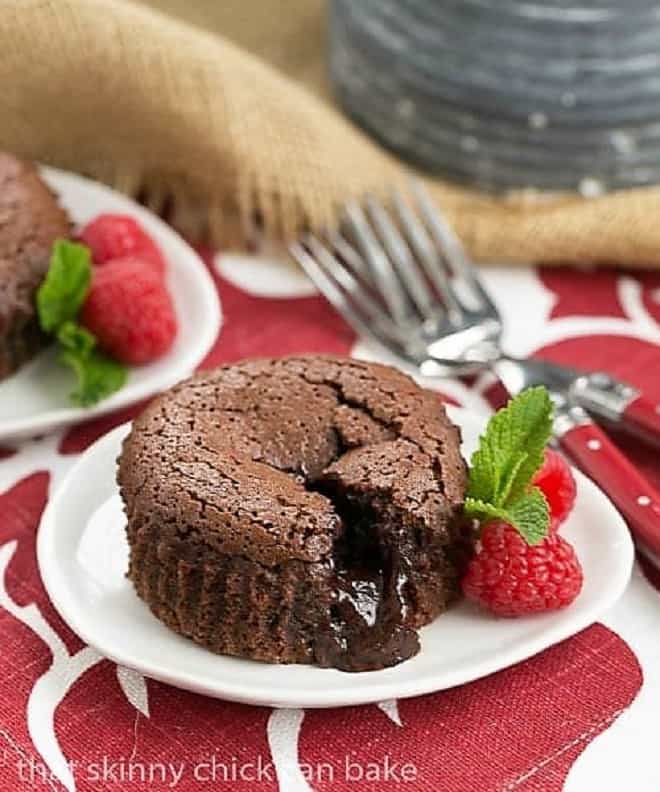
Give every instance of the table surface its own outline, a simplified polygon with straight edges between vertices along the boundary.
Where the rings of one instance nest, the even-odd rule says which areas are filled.
[[[637,564],[627,593],[599,624],[515,667],[456,689],[403,701],[328,711],[273,710],[228,703],[177,690],[116,666],[85,646],[58,617],[41,584],[35,558],[35,534],[50,489],[89,443],[136,412],[131,410],[0,451],[0,643],[3,661],[0,677],[0,789],[141,790],[233,788],[301,792],[306,790],[407,789],[452,792],[502,790],[656,792],[660,787],[660,768],[655,760],[660,711],[660,575]],[[486,281],[507,320],[506,347],[513,355],[539,353],[557,361],[610,370],[660,400],[660,274],[593,271],[491,268],[485,272]],[[205,253],[221,295],[226,320],[205,367],[242,358],[317,351],[374,357],[299,273],[270,257],[261,259]],[[440,387],[448,399],[487,413],[492,382],[485,377],[470,384],[446,380]],[[658,454],[628,441],[622,445],[654,482],[660,484]]]

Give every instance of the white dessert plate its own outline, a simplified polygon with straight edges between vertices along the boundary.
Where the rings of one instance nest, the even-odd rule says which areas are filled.
[[[126,385],[116,393],[90,408],[77,408],[70,403],[69,395],[75,386],[73,375],[58,363],[53,349],[46,350],[9,378],[0,382],[0,440],[5,442],[45,433],[69,424],[104,414],[140,401],[172,385],[190,374],[208,353],[219,333],[221,313],[217,291],[204,263],[191,247],[163,221],[128,198],[102,185],[73,174],[50,168],[42,168],[42,174],[76,224],[83,224],[103,212],[127,214],[134,216],[161,248],[168,265],[168,286],[174,301],[179,324],[179,331],[173,347],[164,357],[150,365],[132,368]]]
[[[421,650],[417,656],[393,668],[373,672],[351,673],[300,665],[274,665],[216,655],[169,630],[155,618],[135,593],[126,576],[128,549],[124,534],[125,522],[115,480],[116,460],[129,425],[122,425],[98,441],[80,458],[49,502],[39,529],[37,548],[40,571],[48,593],[63,618],[80,637],[113,660],[163,682],[211,696],[258,705],[281,707],[328,707],[360,704],[433,692],[474,680],[523,660],[585,628],[599,618],[622,594],[630,578],[634,551],[625,523],[604,494],[590,481],[577,472],[578,494],[575,510],[561,531],[574,545],[584,568],[585,586],[576,601],[564,611],[519,619],[497,619],[462,601],[421,631]],[[451,409],[452,417],[463,427],[465,453],[471,453],[484,422],[463,409]]]

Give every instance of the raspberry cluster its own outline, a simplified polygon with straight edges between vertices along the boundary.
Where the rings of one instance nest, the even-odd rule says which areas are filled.
[[[94,267],[91,286],[80,315],[80,322],[94,334],[100,347],[117,360],[130,365],[143,365],[157,360],[171,348],[178,330],[176,315],[172,299],[166,285],[166,264],[163,256],[156,244],[133,217],[103,213],[86,225],[80,233],[80,240],[90,248]]]
[[[573,547],[557,532],[572,510],[576,496],[576,483],[570,468],[564,458],[553,449],[546,449],[543,466],[534,477],[533,484],[541,489],[548,503],[550,512],[550,532],[539,544],[528,544],[515,528],[501,520],[490,520],[482,526],[477,552],[470,562],[462,584],[464,594],[498,616],[518,616],[554,610],[565,607],[574,601],[581,589],[583,581],[582,569]]]

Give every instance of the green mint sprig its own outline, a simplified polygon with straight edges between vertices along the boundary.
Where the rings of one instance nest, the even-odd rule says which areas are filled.
[[[59,239],[54,244],[46,277],[37,292],[36,300],[40,324],[45,332],[55,334],[65,322],[75,320],[89,290],[92,273],[90,250],[83,245]]]
[[[77,322],[77,316],[90,288],[92,273],[90,251],[86,246],[65,240],[57,240],[54,244],[47,275],[37,292],[36,303],[40,325],[43,330],[56,338],[59,346],[59,360],[73,370],[77,379],[77,387],[69,397],[76,405],[86,407],[95,404],[121,388],[127,380],[127,370],[123,365],[99,352],[95,336]]]
[[[471,459],[468,488],[465,503],[465,514],[480,521],[496,518],[502,519],[514,526],[529,544],[537,544],[548,534],[550,520],[548,503],[539,488],[532,485],[532,479],[543,463],[545,447],[551,436],[553,407],[548,391],[542,386],[528,389],[522,392],[491,418]]]
[[[73,321],[67,321],[58,329],[57,336],[60,347],[59,360],[73,369],[79,384],[70,397],[75,404],[85,407],[95,404],[123,387],[127,378],[127,368],[96,349],[96,339],[92,333]]]

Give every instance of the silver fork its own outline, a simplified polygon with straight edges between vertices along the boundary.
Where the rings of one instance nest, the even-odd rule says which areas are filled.
[[[411,185],[416,211],[395,191],[389,208],[371,198],[346,205],[340,228],[317,235],[308,233],[290,247],[291,253],[332,304],[357,331],[424,376],[460,376],[491,368],[512,395],[530,386],[542,384],[549,388],[556,405],[554,436],[566,453],[605,490],[625,515],[633,532],[646,549],[660,556],[660,496],[590,418],[579,402],[606,420],[657,439],[660,435],[659,411],[635,389],[601,372],[584,372],[538,360],[515,358],[504,353],[501,343],[504,325],[497,307],[479,279],[476,270],[449,224],[417,182]],[[632,413],[644,413],[644,420],[632,420]]]

